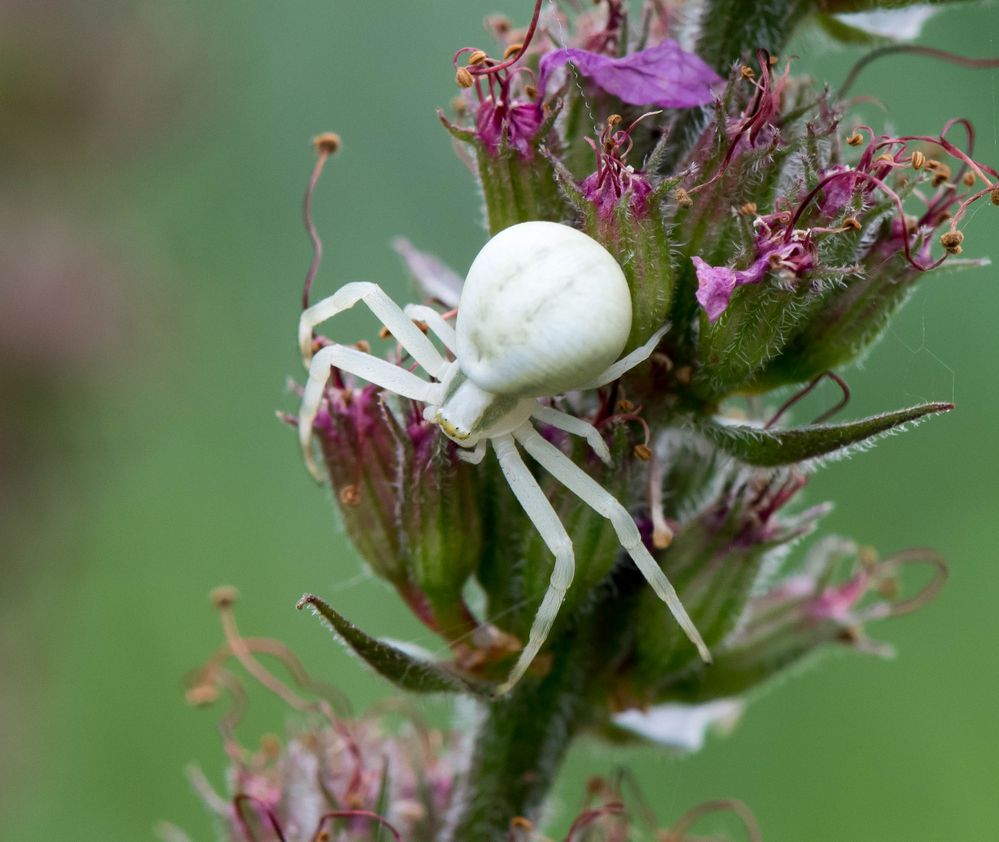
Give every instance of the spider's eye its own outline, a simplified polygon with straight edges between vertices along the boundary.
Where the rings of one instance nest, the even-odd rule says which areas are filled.
[[[614,258],[595,240],[571,227],[555,223],[536,221],[511,226],[490,239],[474,260],[463,288],[457,323],[458,358],[462,371],[479,387],[491,393],[523,397],[548,395],[572,390],[595,377],[621,355],[631,329],[632,311],[627,279]]]

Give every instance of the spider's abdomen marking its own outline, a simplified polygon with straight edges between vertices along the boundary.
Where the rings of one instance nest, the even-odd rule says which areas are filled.
[[[494,394],[520,397],[552,395],[579,387],[599,374],[620,356],[627,340],[632,322],[631,300],[626,278],[614,258],[599,243],[576,229],[556,223],[537,221],[510,226],[492,238],[481,250],[469,270],[461,297],[456,324],[459,366],[469,379],[482,389]]]

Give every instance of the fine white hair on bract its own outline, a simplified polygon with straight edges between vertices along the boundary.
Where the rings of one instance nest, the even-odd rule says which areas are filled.
[[[661,567],[644,544],[634,519],[619,501],[534,428],[536,421],[584,438],[604,463],[611,464],[610,453],[599,431],[588,422],[543,404],[541,399],[569,391],[593,389],[612,382],[652,355],[669,326],[660,327],[645,343],[621,358],[633,321],[627,278],[612,255],[591,237],[565,224],[537,221],[513,225],[490,238],[474,260],[462,289],[455,329],[431,307],[412,304],[401,310],[377,284],[351,282],[302,313],[298,340],[308,375],[297,424],[305,463],[318,482],[324,479],[311,450],[313,429],[333,367],[425,405],[424,417],[460,446],[458,457],[479,464],[490,442],[509,486],[555,558],[550,581],[515,667],[496,693],[505,694],[521,679],[546,640],[574,575],[573,543],[556,512],[521,457],[521,449],[577,497],[611,522],[622,546],[693,643],[704,661],[711,662],[709,651]],[[312,353],[315,327],[360,302],[365,304],[431,380],[357,348],[332,343]],[[455,359],[447,360],[414,321],[421,321]]]

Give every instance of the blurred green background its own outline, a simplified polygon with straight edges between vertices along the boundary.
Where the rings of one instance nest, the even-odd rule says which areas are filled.
[[[345,145],[319,189],[316,214],[329,251],[316,289],[324,294],[346,280],[376,279],[401,301],[412,296],[388,240],[400,233],[461,269],[484,241],[475,187],[434,115],[453,95],[450,53],[463,44],[489,45],[480,20],[493,10],[526,20],[530,4],[519,0],[438,0],[432,3],[364,3],[347,0],[174,0],[60,0],[43,4],[14,0],[0,12],[0,77],[11,96],[1,133],[2,325],[15,337],[4,340],[0,541],[0,834],[4,839],[130,840],[151,838],[155,822],[168,818],[208,841],[211,823],[182,773],[195,760],[219,783],[223,766],[215,713],[186,707],[181,678],[222,639],[206,593],[222,582],[240,587],[239,622],[246,633],[281,637],[318,674],[345,689],[359,709],[390,691],[345,654],[313,619],[293,609],[302,591],[320,592],[368,630],[437,647],[384,586],[365,575],[345,540],[326,495],[306,477],[291,431],[275,420],[274,409],[295,409],[285,379],[300,372],[294,342],[301,280],[311,254],[300,221],[301,194],[313,160],[309,139],[322,130],[340,131]],[[892,663],[858,656],[829,657],[757,698],[735,733],[688,760],[581,744],[570,755],[558,792],[565,814],[573,813],[587,777],[623,764],[634,771],[664,822],[700,800],[731,795],[750,804],[770,841],[999,839],[999,654],[995,619],[999,585],[993,566],[999,523],[995,323],[999,309],[999,272],[990,268],[927,281],[863,368],[850,373],[854,416],[930,399],[957,400],[959,410],[816,476],[808,495],[837,502],[826,526],[884,550],[932,544],[950,560],[953,576],[939,601],[918,615],[873,630],[900,649]],[[902,133],[935,131],[950,116],[969,116],[980,129],[979,158],[999,163],[999,78],[901,56],[871,65],[855,88],[885,102],[882,118]],[[974,57],[998,53],[999,10],[975,4],[952,8],[929,23],[922,41]],[[797,69],[837,83],[858,54],[805,34],[796,43]],[[999,211],[983,202],[967,224],[966,255],[999,254]],[[258,693],[245,735],[282,728],[287,713]],[[423,705],[437,722],[448,722],[449,703]]]

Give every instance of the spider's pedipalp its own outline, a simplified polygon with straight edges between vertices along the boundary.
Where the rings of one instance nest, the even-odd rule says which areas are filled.
[[[309,367],[312,354],[313,331],[319,324],[352,307],[362,301],[384,325],[396,340],[431,376],[439,378],[448,364],[426,336],[399,307],[378,285],[368,282],[353,282],[343,286],[335,293],[303,311],[299,325],[299,344],[305,366]]]
[[[574,435],[585,438],[591,448],[603,462],[609,466],[613,465],[609,450],[605,441],[596,428],[591,424],[579,418],[547,406],[540,405],[533,411],[532,416],[542,422]]]
[[[540,436],[532,426],[526,424],[513,433],[516,439],[532,457],[556,479],[588,505],[611,522],[622,545],[657,595],[667,606],[705,662],[711,662],[711,655],[700,634],[687,613],[671,583],[642,541],[639,530],[632,517],[620,502],[596,482],[560,450]]]
[[[598,376],[584,385],[580,386],[578,390],[585,390],[598,388],[620,378],[624,374],[650,357],[656,349],[663,336],[670,328],[672,324],[668,323],[653,334],[645,343],[614,363]]]
[[[389,391],[414,400],[431,403],[439,398],[440,385],[426,381],[405,369],[370,354],[348,346],[333,344],[323,348],[312,358],[298,418],[299,437],[306,465],[312,475],[321,483],[322,475],[313,457],[311,443],[313,426],[323,399],[331,368],[335,367],[347,373],[352,374]]]
[[[424,322],[432,333],[437,337],[452,354],[456,354],[457,338],[453,327],[435,310],[428,306],[416,304],[405,305],[404,312],[410,319]]]
[[[470,464],[477,465],[481,463],[486,454],[487,446],[487,439],[482,438],[476,444],[473,449],[458,448],[455,455],[461,460]]]
[[[566,530],[548,499],[523,461],[511,436],[503,435],[492,439],[498,460],[511,489],[544,541],[556,558],[549,585],[532,623],[527,642],[507,680],[496,690],[497,695],[504,695],[520,680],[540,650],[548,636],[574,575],[575,565],[572,543]]]

